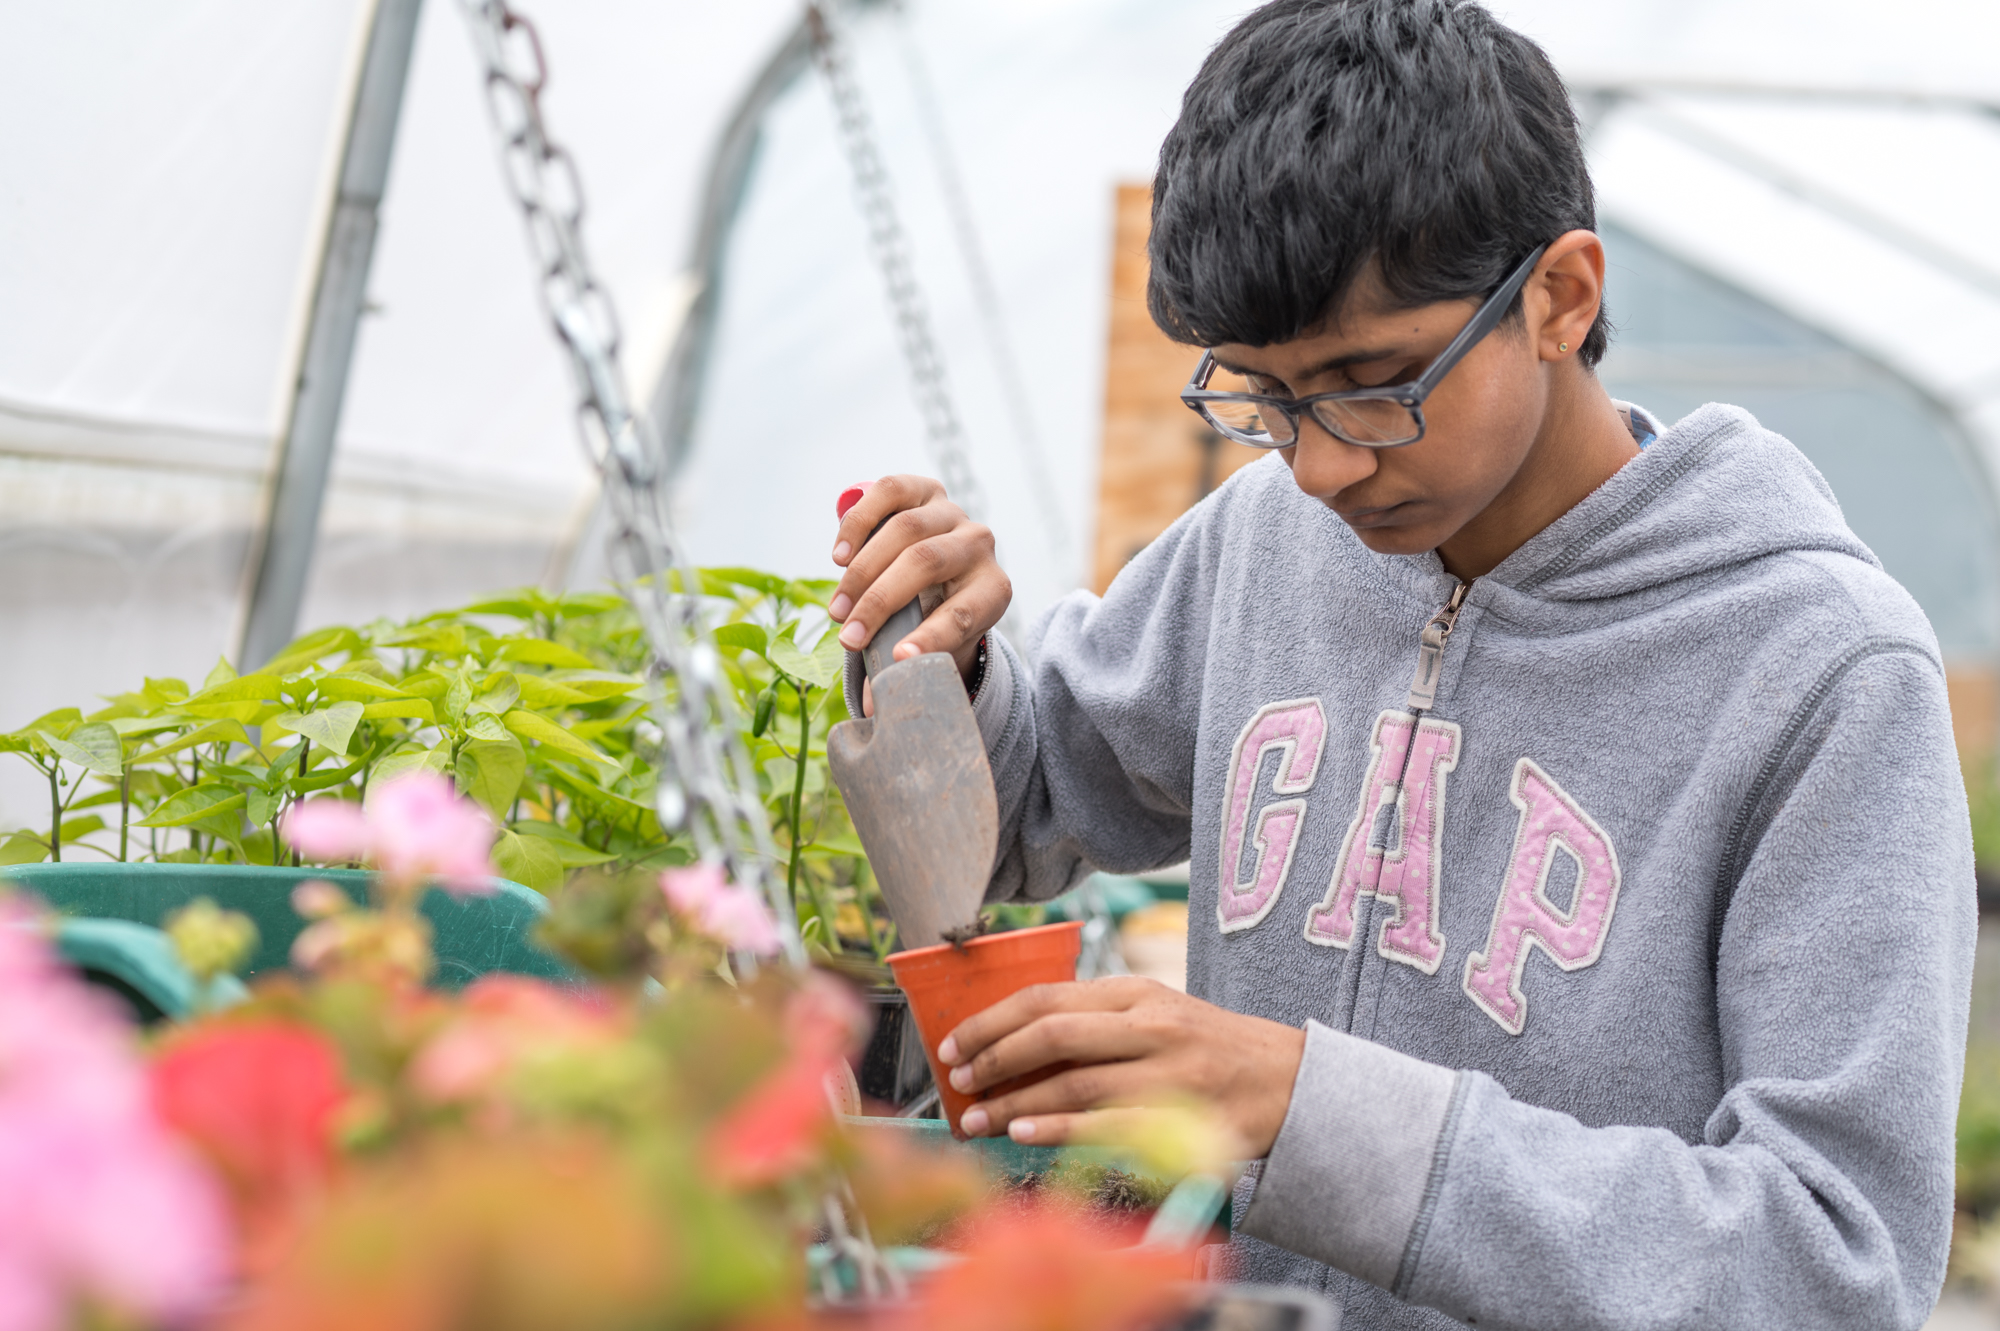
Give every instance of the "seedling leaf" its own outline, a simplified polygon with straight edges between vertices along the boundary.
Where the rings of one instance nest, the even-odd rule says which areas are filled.
[[[228,785],[220,782],[205,782],[170,796],[146,819],[137,822],[136,826],[165,828],[185,826],[214,815],[243,807],[247,799],[243,792],[232,792]]]
[[[504,642],[494,654],[494,659],[569,669],[594,669],[596,665],[591,659],[572,649],[557,643],[535,638],[510,638]]]
[[[122,746],[117,733],[109,723],[93,722],[77,726],[70,731],[66,739],[42,731],[43,741],[64,760],[102,776],[118,776],[123,770]]]
[[[495,844],[492,855],[495,866],[504,877],[541,892],[548,892],[560,886],[564,875],[563,862],[554,846],[539,838],[523,837],[512,831],[503,830]]]
[[[356,701],[342,701],[312,712],[287,712],[271,719],[271,725],[301,735],[335,753],[345,755],[352,736],[364,713],[364,705]]]
[[[616,766],[610,760],[554,723],[532,712],[517,710],[506,714],[503,721],[509,730],[525,739],[531,739],[574,757],[608,766]]]
[[[456,772],[458,790],[484,805],[498,819],[503,819],[519,790],[526,773],[526,756],[519,741],[509,735],[502,741],[476,740],[467,743],[459,754]]]

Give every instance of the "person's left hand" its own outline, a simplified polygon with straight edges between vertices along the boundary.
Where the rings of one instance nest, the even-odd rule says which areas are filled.
[[[1016,993],[960,1024],[939,1046],[954,1088],[968,1095],[1056,1062],[1078,1064],[1043,1081],[966,1109],[959,1126],[970,1136],[999,1135],[1039,1145],[1063,1144],[1084,1128],[1087,1115],[1103,1108],[1172,1104],[1194,1098],[1211,1106],[1251,1159],[1267,1154],[1284,1121],[1305,1046],[1305,1031],[1229,1011],[1140,977],[1112,977],[1093,981],[1034,986]]]

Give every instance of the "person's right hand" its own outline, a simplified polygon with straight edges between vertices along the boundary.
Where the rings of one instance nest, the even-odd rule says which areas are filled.
[[[828,608],[831,618],[843,624],[838,640],[850,650],[861,650],[888,618],[929,587],[941,585],[945,598],[918,627],[894,646],[893,657],[898,662],[928,651],[951,653],[963,677],[970,678],[981,637],[1000,620],[1011,599],[1011,582],[996,561],[993,533],[949,500],[940,481],[915,475],[893,475],[872,483],[842,518],[831,558],[846,571]]]

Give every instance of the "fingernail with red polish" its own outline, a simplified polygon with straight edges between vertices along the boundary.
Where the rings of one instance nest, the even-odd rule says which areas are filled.
[[[844,620],[853,607],[853,602],[847,594],[839,593],[833,599],[828,608],[829,616],[836,620]]]
[[[990,1126],[987,1112],[982,1107],[973,1107],[966,1110],[960,1118],[960,1128],[969,1136],[978,1136],[986,1134]]]

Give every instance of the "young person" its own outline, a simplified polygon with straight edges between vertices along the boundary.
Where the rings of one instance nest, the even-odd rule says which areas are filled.
[[[847,567],[832,609],[853,648],[920,589],[942,583],[945,601],[896,652],[951,651],[966,671],[998,784],[1003,830],[992,898],[1049,898],[1095,867],[1131,873],[1191,858],[1188,996],[1132,978],[1033,989],[964,1023],[943,1053],[971,1092],[1060,1059],[1076,1067],[967,1113],[967,1129],[1058,1143],[1102,1107],[1206,1096],[1259,1159],[1237,1194],[1236,1274],[1325,1290],[1353,1328],[1919,1327],[1942,1282],[1952,1213],[1953,1139],[1976,921],[1969,830],[1935,638],[1918,608],[1844,523],[1834,495],[1802,455],[1739,409],[1711,404],[1667,430],[1609,398],[1592,371],[1607,344],[1603,253],[1570,100],[1542,52],[1468,0],[1277,0],[1246,17],[1206,60],[1163,147],[1155,188],[1150,304],[1163,329],[1209,352],[1186,395],[1224,433],[1277,453],[1231,478],[1132,561],[1102,598],[1072,594],[1040,620],[1030,668],[992,629],[1010,597],[989,536],[925,478],[886,478],[845,515],[833,558]]]

